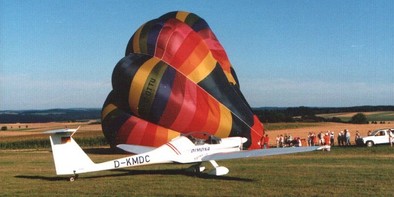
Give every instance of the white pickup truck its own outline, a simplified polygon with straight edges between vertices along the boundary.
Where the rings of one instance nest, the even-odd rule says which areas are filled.
[[[388,144],[389,142],[389,135],[388,133],[390,129],[379,129],[372,132],[371,135],[364,137],[360,138],[356,141],[357,145],[365,145],[369,147],[380,144]],[[393,137],[394,135],[394,129],[391,129],[392,135]]]

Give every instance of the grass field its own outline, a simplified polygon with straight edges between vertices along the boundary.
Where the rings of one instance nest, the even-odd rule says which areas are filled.
[[[393,185],[394,167],[394,149],[387,146],[370,148],[362,147],[333,148],[331,152],[315,152],[278,156],[224,161],[218,162],[230,169],[230,173],[222,177],[213,177],[206,175],[197,175],[185,172],[184,169],[190,166],[177,164],[156,165],[87,174],[83,174],[74,182],[68,182],[66,177],[56,177],[50,150],[0,150],[1,196],[51,196],[55,195],[80,196],[214,196],[392,196],[394,189]],[[87,150],[94,161],[99,162],[119,157],[125,155],[113,155],[105,154],[105,148]]]
[[[171,164],[147,166],[127,169],[84,174],[75,182],[68,182],[66,177],[56,176],[47,136],[42,134],[42,131],[67,127],[72,128],[82,125],[81,129],[75,136],[76,140],[84,146],[95,163],[126,156],[117,154],[110,154],[107,146],[92,148],[92,144],[101,144],[103,138],[100,125],[92,125],[85,123],[50,123],[29,125],[27,130],[23,125],[19,131],[13,124],[13,131],[0,131],[0,163],[0,196],[51,196],[55,195],[68,196],[210,196],[391,196],[394,192],[394,149],[386,145],[370,148],[362,147],[332,148],[332,152],[315,152],[259,158],[254,158],[222,161],[218,163],[229,168],[231,173],[222,177],[215,177],[204,175],[197,175],[185,172],[190,165]],[[296,136],[302,136],[309,131],[339,130],[345,128],[352,131],[358,130],[362,133],[381,127],[394,127],[393,123],[381,125],[372,124],[366,125],[356,125],[337,123],[296,123],[288,124],[280,123],[265,125],[270,136],[290,132]],[[14,148],[4,148],[3,146],[12,143],[17,143]],[[209,171],[210,165],[207,165]]]

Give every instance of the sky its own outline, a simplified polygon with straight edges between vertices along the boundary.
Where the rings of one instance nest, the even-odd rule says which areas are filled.
[[[394,1],[335,0],[331,1],[315,0],[229,1],[225,0],[205,1],[154,1],[150,0],[140,1],[69,0],[65,1],[53,0],[0,0],[0,110],[50,109],[55,108],[101,108],[111,89],[111,75],[116,64],[124,55],[127,43],[135,31],[143,24],[168,12],[180,10],[194,13],[205,19],[226,51],[231,63],[237,74],[243,94],[252,107],[295,107],[299,106],[322,107],[341,107],[365,105],[394,105]]]

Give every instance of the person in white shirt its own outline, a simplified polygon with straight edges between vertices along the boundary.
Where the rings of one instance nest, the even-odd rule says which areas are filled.
[[[386,132],[388,132],[389,142],[390,146],[393,147],[394,135],[392,130],[391,129],[387,129],[389,130]]]

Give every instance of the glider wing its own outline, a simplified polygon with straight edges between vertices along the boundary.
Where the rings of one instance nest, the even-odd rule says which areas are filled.
[[[308,152],[318,150],[321,148],[319,147],[297,147],[295,148],[282,148],[262,149],[258,150],[242,151],[236,152],[222,153],[218,153],[210,155],[208,155],[202,158],[202,161],[217,160],[222,160],[233,159],[242,158],[255,157],[270,156],[274,155],[289,154],[293,153]]]

